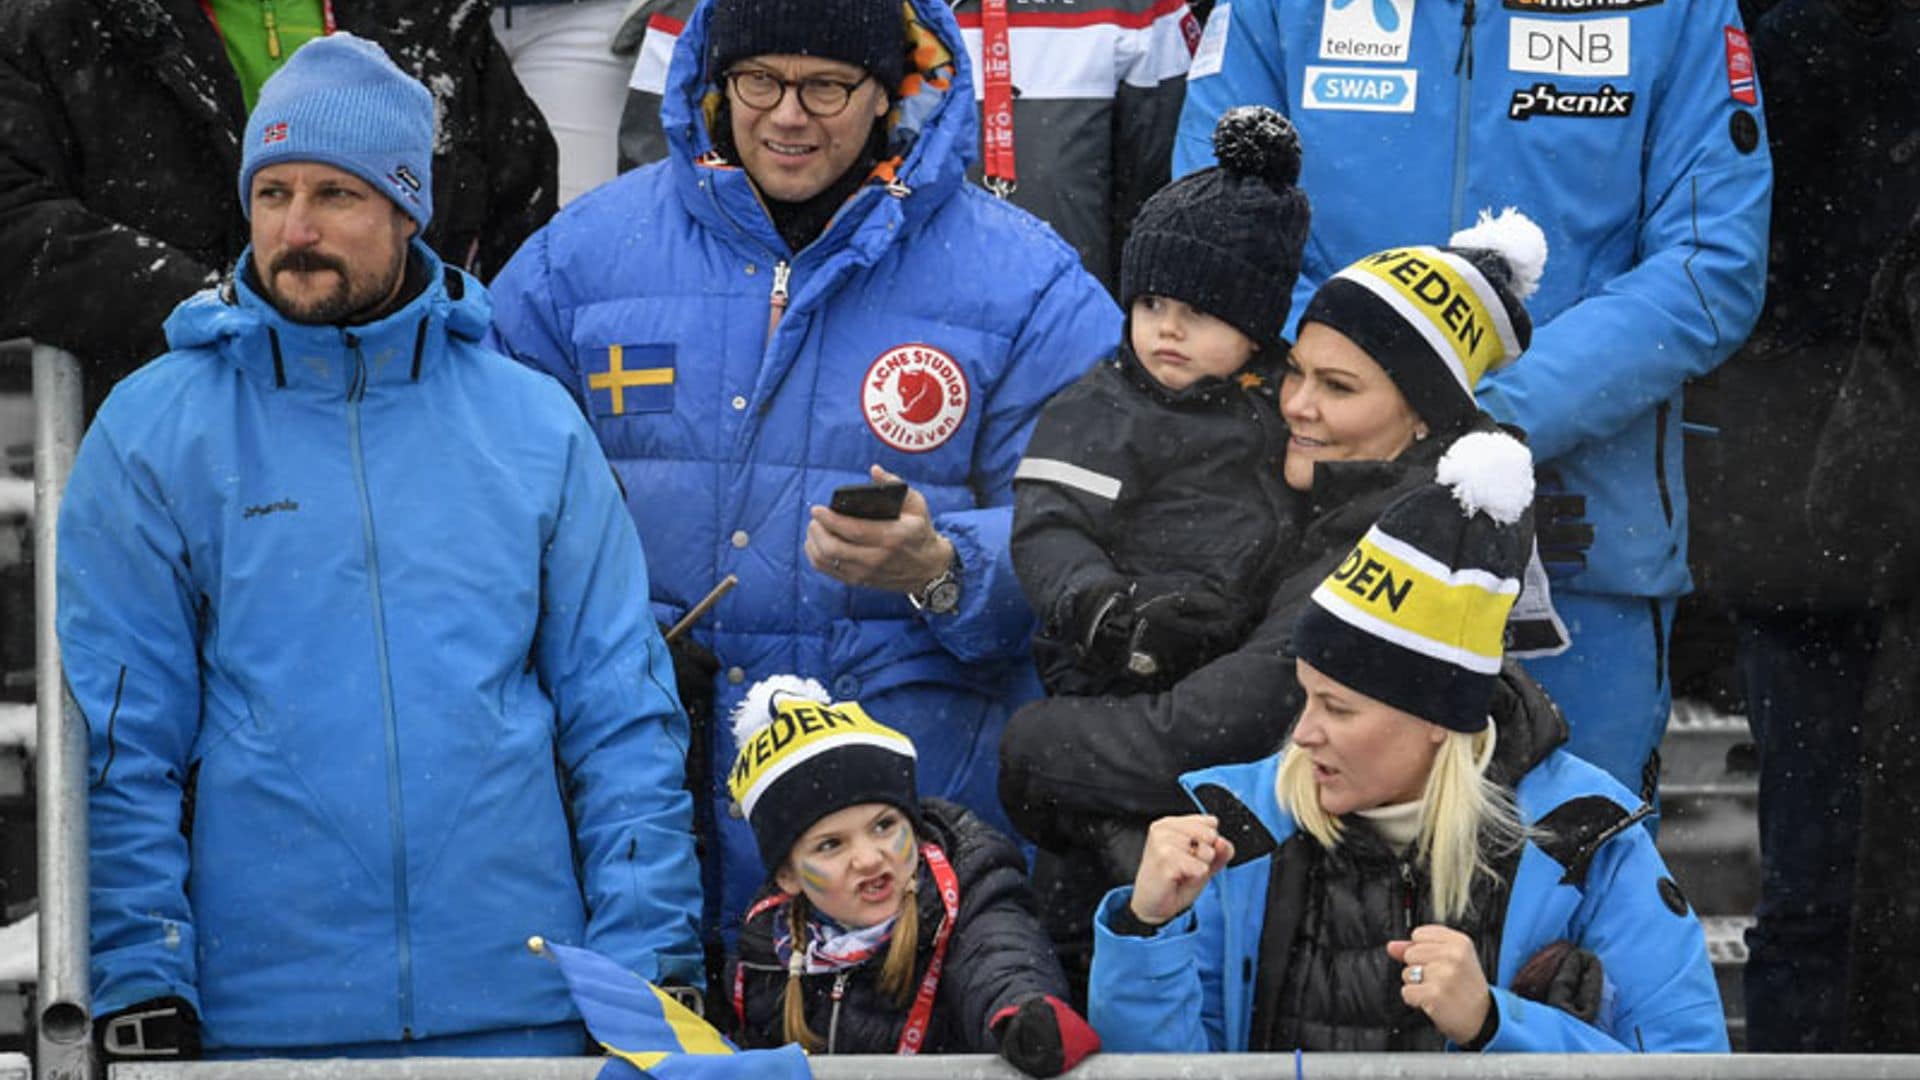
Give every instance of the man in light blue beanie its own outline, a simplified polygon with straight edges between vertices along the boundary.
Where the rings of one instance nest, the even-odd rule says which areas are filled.
[[[109,1060],[260,1057],[580,1054],[587,1039],[557,969],[523,949],[529,934],[592,946],[655,983],[698,986],[700,886],[682,749],[689,739],[669,656],[653,620],[643,551],[593,432],[560,385],[482,346],[491,306],[480,282],[442,261],[418,235],[429,221],[434,99],[372,44],[342,34],[309,42],[264,85],[247,130],[240,179],[251,241],[223,286],[190,297],[166,321],[171,351],[118,383],[80,446],[61,513],[59,628],[73,701],[92,722],[89,845],[92,985],[99,1053]]]
[[[251,217],[251,185],[258,170],[285,161],[319,162],[353,173],[388,197],[423,230],[432,218],[432,160],[435,132],[435,105],[429,90],[397,67],[378,45],[345,32],[307,42],[264,86],[246,127],[239,185],[241,204]]]
[[[403,292],[409,241],[431,221],[431,168],[435,126],[434,101],[425,87],[396,67],[378,45],[343,32],[306,43],[263,87],[245,132],[239,184],[241,204],[251,223],[254,273],[268,298],[286,316],[303,323],[354,322],[387,311]],[[383,214],[375,194],[393,205]]]

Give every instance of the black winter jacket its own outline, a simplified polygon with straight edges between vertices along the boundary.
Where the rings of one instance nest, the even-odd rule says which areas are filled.
[[[1912,89],[1920,74],[1920,12],[1895,0],[1851,4],[1825,0],[1781,0],[1750,25],[1755,60],[1763,83],[1774,174],[1767,297],[1753,333],[1744,347],[1688,394],[1688,418],[1717,429],[1719,436],[1688,441],[1687,457],[1693,566],[1700,592],[1739,609],[1779,604],[1822,611],[1856,607],[1866,602],[1861,567],[1813,536],[1802,513],[1813,468],[1813,449],[1852,356],[1872,275],[1897,228],[1920,206],[1920,97]]]
[[[1847,1050],[1886,1053],[1920,1052],[1920,1012],[1886,1005],[1913,989],[1912,949],[1889,944],[1920,941],[1920,865],[1911,856],[1912,838],[1920,828],[1920,693],[1920,451],[1912,438],[1914,412],[1920,409],[1920,216],[1913,218],[1875,276],[1862,327],[1860,344],[1817,452],[1808,508],[1823,542],[1857,551],[1875,602],[1886,606],[1865,700],[1862,737],[1863,785],[1850,950]]]
[[[1050,692],[1086,694],[1138,689],[1125,677],[1075,670],[1074,644],[1089,630],[1075,621],[1087,598],[1130,587],[1135,606],[1169,593],[1205,594],[1225,601],[1204,660],[1240,642],[1294,551],[1307,500],[1287,487],[1280,474],[1288,435],[1278,410],[1279,356],[1259,355],[1235,376],[1204,379],[1180,392],[1168,391],[1124,343],[1115,355],[1049,401],[1041,414],[1018,472],[1011,548],[1015,571],[1042,624],[1035,655]]]
[[[25,335],[76,353],[86,370],[89,400],[99,402],[116,379],[165,350],[162,321],[182,299],[216,281],[249,240],[237,190],[245,115],[240,88],[216,31],[196,0],[9,0],[0,6],[0,310],[0,339]],[[338,27],[375,41],[435,93],[441,122],[433,167],[435,216],[424,238],[445,261],[488,279],[555,209],[555,147],[540,114],[521,88],[489,28],[485,5],[455,0],[333,0]]]
[[[922,1053],[994,1053],[998,1046],[987,1025],[997,1012],[1040,995],[1066,996],[1065,979],[1036,918],[1023,857],[1013,842],[968,810],[942,799],[922,799],[923,841],[931,841],[946,853],[958,879],[961,900]],[[869,962],[839,974],[817,974],[803,977],[808,1026],[828,1042],[824,1054],[894,1054],[909,1010],[881,994],[877,982],[884,951]],[[738,1043],[748,1048],[783,1044],[782,1004],[788,975],[772,948],[774,920],[788,917],[785,905],[765,911],[744,925],[726,985],[731,992],[738,971],[744,1008],[736,1017]],[[931,875],[923,862],[917,881],[921,932],[915,987],[931,959],[936,930],[945,914]],[[836,1005],[833,994],[837,982],[843,994]]]

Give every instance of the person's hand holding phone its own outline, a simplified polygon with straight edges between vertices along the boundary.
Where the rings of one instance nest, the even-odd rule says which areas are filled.
[[[1185,912],[1216,873],[1223,869],[1234,856],[1233,844],[1218,834],[1218,819],[1210,815],[1186,815],[1157,819],[1150,828],[1129,905],[1136,920],[1157,927]]]
[[[903,593],[919,590],[946,570],[954,558],[953,545],[934,530],[925,496],[906,485],[897,517],[875,519],[837,511],[830,506],[812,506],[803,552],[814,569],[846,584]],[[883,510],[882,502],[892,497],[876,491],[873,495],[849,496],[857,501],[853,509]],[[905,483],[897,476],[874,464],[869,473],[876,486]]]

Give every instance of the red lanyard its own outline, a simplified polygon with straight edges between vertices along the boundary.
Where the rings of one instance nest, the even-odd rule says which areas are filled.
[[[1009,197],[1017,186],[1014,139],[1013,96],[1008,0],[982,0],[982,60],[984,95],[983,128],[985,162],[984,173],[985,185],[1002,199]]]
[[[898,1055],[918,1054],[926,1037],[952,931],[957,920],[959,904],[959,888],[957,877],[942,850],[931,843],[921,843],[919,850],[938,888],[945,916],[935,934],[932,957],[910,1010],[896,1049]],[[744,966],[736,963],[732,991],[734,1008],[740,1023],[745,1024],[744,1001]],[[743,922],[750,922],[762,913],[782,905],[790,899],[789,894],[777,893],[753,905],[745,915]]]

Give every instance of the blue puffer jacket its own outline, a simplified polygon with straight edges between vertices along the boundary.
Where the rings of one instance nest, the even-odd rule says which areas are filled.
[[[574,407],[549,381],[480,346],[490,307],[481,286],[414,244],[426,290],[394,315],[352,330],[289,323],[244,284],[189,298],[166,324],[173,350],[117,386],[82,443],[59,521],[59,634],[68,683],[90,726],[93,1008],[102,1014],[157,995],[178,994],[198,1007],[208,1048],[318,1047],[411,1040],[566,1022],[577,1016],[554,966],[525,952],[531,933],[593,946],[652,978],[698,980],[698,886],[682,760],[687,736],[668,657],[647,609],[645,560],[600,451]],[[495,1050],[528,1045],[503,1034]]]
[[[1527,304],[1537,328],[1525,358],[1479,384],[1478,403],[1498,419],[1524,428],[1536,459],[1585,496],[1596,534],[1586,568],[1555,587],[1598,594],[1672,597],[1689,589],[1679,407],[1682,382],[1716,367],[1745,339],[1757,316],[1764,288],[1771,173],[1764,123],[1734,0],[1574,3],[1557,0],[1223,0],[1214,8],[1193,68],[1174,158],[1176,175],[1211,163],[1210,133],[1220,112],[1243,103],[1268,103],[1293,118],[1306,148],[1302,184],[1314,203],[1314,221],[1293,307],[1296,319],[1319,284],[1352,260],[1394,244],[1442,242],[1483,208],[1519,207],[1543,226],[1551,253],[1539,291]]]
[[[526,245],[494,284],[497,338],[504,350],[560,379],[582,406],[619,474],[650,557],[656,614],[671,623],[730,572],[741,581],[694,632],[720,659],[716,710],[723,717],[753,682],[778,672],[807,674],[914,738],[922,793],[952,799],[1003,825],[994,779],[998,740],[1011,707],[1039,693],[1027,648],[1034,624],[1008,557],[1013,475],[1041,404],[1111,350],[1121,331],[1117,309],[1070,249],[1039,221],[964,181],[978,138],[966,52],[946,3],[915,0],[917,19],[953,56],[949,89],[926,88],[899,104],[895,148],[915,133],[895,184],[868,183],[804,251],[789,251],[743,170],[714,163],[701,103],[710,4],[697,9],[676,47],[662,113],[672,155],[578,199]],[[921,490],[960,560],[963,590],[957,614],[917,614],[903,594],[844,586],[809,567],[802,549],[811,505],[826,505],[835,486],[864,481],[876,462]],[[712,797],[725,870],[719,920],[729,934],[765,874],[745,824],[729,816],[723,780],[735,747],[725,735],[711,740]],[[611,393],[611,364],[656,381]]]
[[[1496,766],[1526,770],[1514,790],[1522,821],[1542,830],[1522,847],[1501,917],[1497,969],[1486,972],[1500,1020],[1487,1052],[1725,1052],[1728,1046],[1722,1009],[1702,930],[1638,818],[1623,809],[1639,803],[1605,773],[1559,748],[1565,728],[1544,695],[1510,676],[1495,700]],[[1089,1017],[1110,1052],[1246,1051],[1249,1047],[1273,854],[1224,870],[1206,886],[1193,908],[1148,937],[1117,934],[1110,919],[1131,897],[1131,886],[1109,892],[1096,916]],[[1565,939],[1599,957],[1606,985],[1594,1023],[1512,992],[1515,975],[1543,947]],[[1295,821],[1278,806],[1275,783],[1282,754],[1255,762],[1200,770],[1181,778],[1190,794],[1202,784],[1219,784],[1235,795],[1283,846],[1296,833]],[[1327,1006],[1336,1012],[1356,1007],[1343,997]]]

